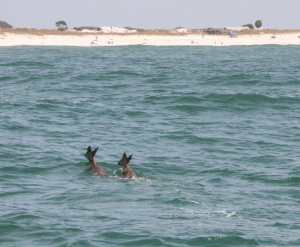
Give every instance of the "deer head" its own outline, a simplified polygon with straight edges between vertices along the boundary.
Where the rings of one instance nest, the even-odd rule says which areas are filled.
[[[98,146],[93,152],[92,150],[90,146],[89,146],[85,155],[85,156],[90,162],[91,163],[95,163],[95,161],[94,157],[98,150]]]
[[[129,167],[129,163],[132,157],[132,156],[131,154],[128,158],[126,154],[127,153],[124,153],[122,158],[121,159],[118,163],[118,165],[121,165],[125,167],[123,168],[127,168],[130,169]]]

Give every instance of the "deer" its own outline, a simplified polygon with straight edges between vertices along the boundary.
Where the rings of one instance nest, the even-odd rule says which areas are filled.
[[[95,156],[98,150],[98,146],[93,152],[92,150],[90,146],[89,146],[85,155],[85,157],[89,160],[90,164],[90,166],[88,168],[93,176],[101,177],[106,176],[108,176],[108,173],[102,168],[98,165],[96,165],[95,158]]]
[[[118,165],[121,165],[125,168],[123,169],[122,170],[122,176],[125,178],[139,178],[130,168],[129,163],[132,158],[132,156],[131,154],[128,158],[126,154],[127,153],[124,153],[122,158],[121,159],[118,163]]]

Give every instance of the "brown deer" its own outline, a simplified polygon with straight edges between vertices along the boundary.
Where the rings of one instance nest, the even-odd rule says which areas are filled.
[[[101,177],[104,176],[108,176],[108,173],[102,168],[98,165],[96,165],[95,159],[94,157],[98,150],[98,146],[93,152],[92,150],[90,146],[89,146],[85,155],[85,157],[89,160],[90,164],[90,166],[88,168],[90,171],[92,175]]]
[[[122,158],[121,159],[118,163],[118,165],[120,165],[124,166],[124,169],[122,171],[122,176],[125,178],[138,178],[138,177],[130,168],[129,163],[132,157],[132,156],[131,154],[128,158],[126,155],[126,153],[124,153]]]

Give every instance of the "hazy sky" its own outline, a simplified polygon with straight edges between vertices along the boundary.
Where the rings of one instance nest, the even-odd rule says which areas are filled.
[[[81,26],[109,26],[116,25],[120,27],[153,28],[171,29],[180,26],[191,28],[196,28],[213,27],[220,28],[228,26],[239,26],[250,23],[254,24],[257,19],[261,19],[264,27],[268,28],[287,29],[300,29],[300,0],[0,0],[0,20],[7,22],[15,27],[41,28],[54,29],[56,21],[65,20],[70,28]]]

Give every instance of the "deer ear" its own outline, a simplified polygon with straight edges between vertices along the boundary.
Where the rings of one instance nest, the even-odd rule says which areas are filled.
[[[132,156],[131,154],[127,159],[128,164],[130,160],[131,160]]]
[[[91,152],[92,151],[90,145],[87,150],[87,152]]]
[[[98,146],[93,152],[92,158],[93,157],[96,155],[96,154],[98,150]]]
[[[123,155],[123,159],[124,157],[126,160],[127,157],[125,152]]]

